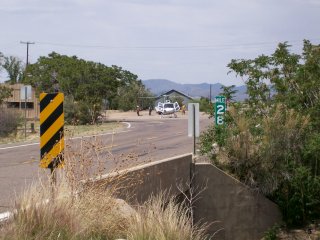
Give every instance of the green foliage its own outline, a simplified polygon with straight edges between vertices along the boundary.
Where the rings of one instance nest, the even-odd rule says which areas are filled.
[[[66,113],[68,121],[74,121],[75,119],[83,123],[96,123],[102,110],[107,102],[116,107],[127,110],[133,108],[137,103],[139,94],[143,94],[145,90],[137,76],[128,71],[124,70],[120,67],[114,66],[109,67],[99,63],[79,59],[75,56],[70,57],[53,52],[46,57],[40,57],[36,63],[28,66],[25,82],[30,84],[36,88],[38,93],[43,92],[55,92],[59,90],[65,94],[65,96],[73,100],[75,109],[68,107],[65,109],[72,112]]]
[[[207,131],[202,132],[199,138],[199,144],[201,154],[203,154],[210,153],[212,149],[212,145],[215,141],[215,135],[216,137],[215,130],[216,130],[214,125],[210,125],[206,130]]]
[[[12,89],[4,85],[0,85],[0,106],[4,101],[5,99],[11,97],[12,95]]]
[[[319,176],[320,172],[320,133],[314,132],[311,135],[310,133],[306,139],[306,142],[304,146],[303,153],[303,158],[305,162],[304,164],[308,166],[311,169],[314,176]]]
[[[3,67],[2,67],[4,59],[4,56],[2,52],[0,52],[0,72],[1,72]]]
[[[222,92],[218,95],[220,95],[224,96],[227,100],[228,101],[232,101],[234,100],[234,96],[237,92],[237,90],[234,90],[235,86],[236,85],[232,85],[230,86],[222,86],[221,88]]]
[[[230,69],[245,80],[249,97],[248,102],[253,115],[258,115],[263,116],[265,113],[264,109],[270,107],[276,102],[284,104],[286,107],[294,109],[305,114],[310,114],[313,126],[319,129],[320,125],[320,121],[317,115],[319,109],[319,102],[320,92],[318,91],[320,87],[319,74],[320,76],[320,46],[312,45],[309,41],[305,40],[302,55],[290,53],[289,48],[291,46],[286,43],[280,43],[274,53],[269,56],[262,55],[252,60],[233,60],[227,65]]]
[[[289,52],[289,46],[286,42],[280,44],[271,56],[262,55],[250,60],[232,60],[228,65],[230,69],[244,80],[247,86],[248,100],[243,104],[233,104],[228,110],[225,117],[227,126],[225,134],[218,134],[216,130],[211,129],[206,132],[201,139],[202,152],[211,156],[214,162],[237,177],[241,181],[273,198],[283,211],[284,218],[289,226],[304,224],[315,218],[319,218],[320,211],[319,206],[320,199],[319,186],[320,122],[319,114],[320,108],[320,83],[319,79],[320,73],[320,46],[315,46],[305,39],[302,55]],[[216,142],[220,146],[222,141],[223,145],[216,154],[210,147]]]
[[[139,81],[132,79],[130,83],[124,85],[119,87],[118,92],[118,96],[114,99],[112,104],[112,108],[114,108],[125,111],[132,110],[136,109],[137,104],[138,105],[142,108],[146,108],[151,105],[153,107],[154,97],[148,90],[147,91],[141,81]]]
[[[279,226],[277,225],[275,225],[269,229],[265,232],[263,240],[276,240],[278,239],[277,235],[280,230]]]
[[[64,111],[64,118],[66,123],[70,125],[74,125],[77,124],[78,117],[77,116],[77,112],[76,105],[73,98],[69,96],[66,96],[64,99],[64,105],[63,103]]]
[[[292,170],[291,178],[287,179],[278,189],[275,193],[273,197],[276,201],[280,207],[282,211],[284,219],[289,226],[300,226],[307,223],[308,220],[319,219],[320,217],[320,177],[318,176],[314,177],[310,169],[303,166],[295,166],[293,165],[291,170]]]
[[[16,134],[18,126],[21,124],[21,116],[17,114],[18,113],[14,111],[9,109],[4,108],[0,108],[0,137],[6,137],[10,135],[11,134]]]
[[[82,101],[76,102],[72,99],[73,98],[69,96],[65,98],[64,105],[65,118],[65,122],[71,125],[79,125],[92,124],[97,123],[97,120],[100,115],[100,110],[99,112],[96,108],[94,112],[91,112],[91,108],[88,105],[88,103]],[[93,115],[96,114],[98,115]]]
[[[9,78],[6,82],[13,84],[21,82],[23,78],[23,69],[24,67],[21,60],[19,58],[12,56],[5,56],[4,59],[2,66],[7,72]]]
[[[202,97],[199,99],[195,99],[190,102],[195,103],[199,103],[199,111],[207,113],[211,116],[213,116],[213,105],[208,98]]]
[[[218,149],[225,147],[227,139],[228,139],[229,132],[225,125],[220,125],[216,126],[212,124],[208,127],[206,131],[202,132],[199,138],[199,143],[200,153],[203,154],[209,154],[209,155],[211,159],[215,164],[215,165],[220,166],[219,162],[217,161],[217,157]]]

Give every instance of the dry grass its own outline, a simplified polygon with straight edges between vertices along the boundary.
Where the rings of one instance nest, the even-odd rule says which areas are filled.
[[[65,125],[65,134],[66,138],[88,135],[97,135],[102,134],[109,131],[113,131],[122,127],[123,127],[123,124],[116,122],[107,122],[102,124],[92,125]],[[33,142],[39,141],[40,132],[40,128],[39,121],[27,121],[27,133],[25,139],[25,124],[23,120],[16,134],[12,134],[7,137],[0,138],[0,144],[4,144],[22,142],[24,141]],[[35,127],[35,131],[33,134],[31,131],[31,124],[33,123]]]
[[[254,122],[247,116],[237,111],[233,108],[228,109],[230,114],[234,120],[234,125],[227,129],[232,132],[226,140],[226,146],[220,150],[218,157],[218,163],[227,169],[239,179],[246,184],[266,194],[273,192],[277,188],[279,184],[287,175],[284,167],[288,164],[289,160],[297,163],[301,161],[300,157],[303,147],[301,139],[305,138],[305,133],[310,119],[301,115],[293,110],[287,110],[281,105],[276,105],[260,123]]]
[[[198,225],[194,226],[192,224],[192,220],[190,216],[190,210],[182,205],[175,202],[173,198],[168,197],[165,193],[160,193],[159,195],[151,197],[144,205],[139,207],[137,212],[129,223],[127,239],[134,240],[146,240],[150,239],[165,240],[182,240],[191,239],[198,240],[207,239],[205,233],[206,227]]]
[[[72,239],[78,240],[83,239],[125,239],[129,240],[160,239],[206,239],[204,232],[206,228],[201,228],[193,225],[187,208],[176,203],[172,198],[168,198],[163,194],[153,197],[143,205],[131,207],[125,201],[117,198],[120,191],[121,195],[134,185],[141,183],[142,176],[129,174],[123,171],[119,174],[119,169],[123,169],[126,161],[130,162],[135,156],[124,156],[125,159],[115,159],[109,148],[103,146],[96,138],[95,141],[81,141],[79,148],[72,148],[68,145],[65,152],[65,165],[63,169],[57,169],[58,180],[55,186],[51,186],[51,179],[42,180],[27,189],[16,201],[13,217],[0,228],[0,239],[9,240],[22,240],[59,239],[63,240]],[[115,171],[111,178],[101,179],[109,160],[113,162],[118,162],[119,167],[115,166]]]

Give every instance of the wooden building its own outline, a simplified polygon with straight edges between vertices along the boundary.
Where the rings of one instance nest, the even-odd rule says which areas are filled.
[[[39,100],[36,96],[35,89],[30,86],[27,86],[23,84],[16,84],[12,85],[6,84],[2,84],[8,87],[12,88],[12,96],[4,100],[3,107],[5,107],[9,109],[14,109],[21,113],[22,117],[26,115],[27,119],[39,119],[40,113],[40,109]],[[24,94],[27,93],[27,95]]]

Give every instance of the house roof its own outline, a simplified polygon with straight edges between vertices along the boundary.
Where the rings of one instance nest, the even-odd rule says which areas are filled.
[[[181,92],[174,89],[171,90],[162,94],[157,97],[158,100],[160,98],[164,95],[169,95],[173,93],[177,93],[177,94],[181,95],[190,100],[191,100],[193,99],[189,96]]]

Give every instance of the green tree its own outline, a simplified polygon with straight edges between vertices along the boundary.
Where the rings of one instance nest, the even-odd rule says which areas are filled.
[[[2,67],[4,59],[4,56],[2,52],[0,52],[0,72],[1,72],[3,67]]]
[[[13,84],[21,82],[23,78],[23,71],[24,67],[22,62],[19,58],[12,56],[8,56],[10,57],[4,57],[4,60],[2,66],[6,71],[8,75],[9,79],[9,80],[5,81],[8,83]]]
[[[190,102],[195,103],[199,103],[199,111],[207,113],[212,117],[213,115],[213,105],[208,98],[202,97],[199,99],[194,99]]]
[[[247,91],[249,96],[248,103],[256,114],[266,114],[269,108],[276,102],[284,104],[288,107],[311,115],[315,124],[320,124],[317,115],[320,105],[318,100],[320,96],[320,82],[319,78],[320,72],[320,49],[319,45],[312,45],[309,40],[305,40],[302,55],[289,52],[290,45],[286,43],[280,43],[274,53],[269,56],[262,55],[252,60],[233,60],[227,65],[231,70],[244,79],[247,86]]]
[[[0,85],[0,106],[4,101],[5,99],[11,97],[12,95],[12,89],[4,85]]]
[[[319,117],[320,105],[320,46],[311,44],[310,41],[305,40],[301,56],[290,51],[290,46],[286,43],[280,43],[272,55],[261,55],[256,58],[247,60],[241,59],[237,60],[233,59],[228,65],[232,72],[241,77],[246,83],[248,98],[244,104],[231,106],[226,116],[228,125],[223,130],[214,126],[200,138],[201,151],[209,155],[217,165],[229,171],[250,186],[266,194],[279,204],[283,212],[286,221],[289,225],[304,224],[310,220],[319,217],[320,202],[318,193],[319,177],[320,121]],[[219,151],[212,151],[212,143],[217,143]]]
[[[234,100],[234,96],[237,92],[238,91],[234,89],[235,87],[235,85],[227,86],[222,85],[220,89],[223,91],[219,94],[222,95],[228,100],[226,101],[232,101]]]
[[[62,92],[76,103],[75,105],[78,110],[73,113],[73,121],[81,116],[83,122],[97,123],[96,122],[106,102],[108,102],[118,107],[121,97],[132,92],[137,91],[143,86],[136,75],[117,66],[113,66],[109,67],[103,64],[79,59],[75,56],[70,57],[53,52],[46,57],[40,57],[37,62],[28,66],[25,82],[35,86],[38,92],[54,92],[58,90]],[[138,96],[133,94],[136,98],[133,102],[132,98],[129,103],[136,104]],[[89,119],[84,117],[88,115]],[[77,118],[74,114],[78,115]]]
[[[150,105],[153,106],[154,99],[154,95],[148,91],[142,83],[142,82],[138,80],[134,80],[129,84],[123,85],[119,87],[118,91],[118,95],[114,100],[113,107],[117,106],[118,109],[126,111],[136,109],[137,104],[138,105],[142,108],[146,108],[150,106]]]

